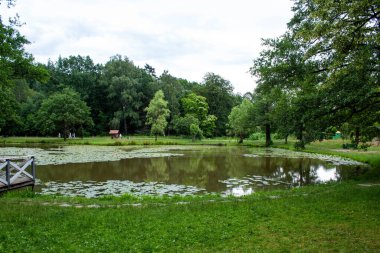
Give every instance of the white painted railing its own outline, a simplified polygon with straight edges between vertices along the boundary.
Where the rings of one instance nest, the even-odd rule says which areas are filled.
[[[30,157],[12,157],[0,158],[0,186],[5,187],[9,187],[15,184],[29,182],[35,182],[35,166],[34,157],[32,156]],[[26,169],[31,165],[31,173],[27,172]]]

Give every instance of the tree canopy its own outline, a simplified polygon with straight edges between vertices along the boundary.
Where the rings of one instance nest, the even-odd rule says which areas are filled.
[[[167,119],[170,113],[170,110],[166,107],[168,107],[168,103],[164,98],[164,94],[162,90],[158,90],[155,94],[153,98],[150,102],[148,107],[145,110],[147,113],[146,119],[147,118],[146,124],[151,126],[151,134],[153,134],[154,135],[156,140],[158,135],[164,135],[164,132],[167,125],[168,124]]]
[[[56,135],[57,131],[65,132],[69,129],[85,128],[83,133],[89,135],[106,135],[110,128],[119,130],[125,134],[143,134],[150,133],[156,136],[164,133],[190,136],[199,138],[225,135],[227,128],[241,140],[254,131],[265,132],[267,146],[271,144],[273,133],[286,140],[292,134],[298,139],[297,147],[304,147],[305,143],[331,135],[332,129],[341,129],[357,143],[380,135],[378,127],[380,120],[380,18],[379,4],[375,1],[294,0],[293,15],[284,34],[276,38],[263,39],[264,48],[254,60],[250,72],[256,79],[257,86],[243,96],[233,93],[233,84],[217,73],[207,72],[201,82],[194,82],[172,75],[166,70],[160,74],[149,63],[139,68],[128,56],[114,55],[105,64],[97,64],[88,56],[76,56],[60,57],[45,64],[38,64],[24,48],[29,42],[18,30],[21,23],[16,16],[8,22],[0,18],[0,135]],[[15,2],[0,0],[0,4],[6,4],[11,8]],[[63,119],[64,111],[70,112]],[[54,103],[62,105],[57,108]]]
[[[258,85],[255,91],[258,97],[275,92],[277,95],[273,101],[275,109],[271,115],[285,136],[291,133],[295,134],[303,147],[305,142],[319,138],[324,135],[325,129],[332,125],[339,126],[347,122],[352,122],[353,130],[361,128],[354,119],[363,118],[359,121],[371,125],[379,121],[379,58],[379,31],[379,5],[372,1],[308,1],[296,0],[293,8],[294,16],[288,25],[288,32],[279,38],[263,40],[266,47],[255,61],[250,73],[258,77]],[[289,117],[284,118],[285,111],[279,109],[279,105],[289,107]],[[280,124],[286,118],[288,127]],[[285,103],[284,94],[289,100]]]
[[[42,102],[41,106],[36,115],[38,125],[40,126],[42,133],[49,134],[53,134],[57,135],[61,133],[65,139],[68,137],[70,132],[79,132],[82,136],[83,126],[91,126],[93,122],[90,116],[90,109],[85,102],[80,99],[80,95],[76,92],[66,87],[62,92],[58,92],[53,94],[48,98]]]

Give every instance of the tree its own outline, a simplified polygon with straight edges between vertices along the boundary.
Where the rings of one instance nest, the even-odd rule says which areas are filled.
[[[42,102],[42,104],[36,115],[38,125],[42,134],[56,134],[62,132],[65,141],[70,131],[76,128],[82,129],[85,126],[92,126],[93,122],[90,116],[90,109],[85,102],[81,100],[79,94],[71,89],[65,88],[62,92],[58,92],[53,94]]]
[[[110,100],[109,108],[114,112],[112,122],[120,124],[115,124],[118,129],[121,122],[123,134],[127,134],[127,130],[128,126],[138,128],[142,123],[142,119],[140,113],[148,105],[144,103],[144,97],[143,86],[140,80],[143,74],[147,75],[145,71],[136,67],[133,62],[126,57],[122,58],[119,54],[110,59],[105,65],[102,77],[102,81],[108,88],[108,97]]]
[[[203,135],[203,133],[201,129],[200,129],[198,124],[191,124],[190,127],[190,134],[192,137],[192,141],[194,142],[196,138],[201,139],[202,139]]]
[[[184,113],[187,114],[193,115],[195,117],[201,122],[206,119],[206,117],[208,113],[208,105],[205,97],[197,95],[194,93],[189,93],[189,94],[182,98],[181,101]]]
[[[164,131],[168,123],[167,120],[168,115],[169,117],[170,111],[167,107],[168,107],[168,103],[164,98],[164,94],[162,90],[158,90],[155,94],[153,98],[150,102],[148,107],[144,109],[147,113],[146,119],[147,118],[146,124],[151,126],[151,132],[155,137],[156,142],[157,140],[157,136],[160,135],[164,135]]]
[[[26,52],[24,46],[30,42],[16,29],[21,26],[17,15],[15,18],[10,18],[8,23],[5,23],[0,15],[0,109],[0,134],[3,127],[9,124],[17,124],[20,120],[17,113],[19,105],[12,91],[14,85],[13,80],[25,78],[27,79],[38,80],[42,82],[46,81],[48,77],[46,70],[41,65],[35,64],[32,55]],[[6,2],[8,9],[14,5],[14,0],[7,0]],[[0,5],[5,2],[0,1]]]
[[[181,99],[182,107],[186,117],[191,116],[197,119],[197,123],[193,121],[187,121],[190,125],[197,125],[202,131],[202,137],[204,132],[207,137],[214,136],[214,131],[216,127],[215,122],[217,121],[217,117],[213,115],[208,115],[208,105],[205,97],[197,95],[194,93],[190,93]]]
[[[294,131],[302,147],[314,135],[315,129],[320,129],[321,115],[320,111],[327,107],[323,102],[325,98],[318,96],[320,95],[318,83],[322,82],[324,75],[317,75],[312,73],[318,68],[318,63],[306,61],[304,54],[306,45],[298,41],[289,33],[286,34],[276,39],[266,39],[263,43],[267,48],[261,52],[259,57],[254,60],[254,64],[251,70],[252,75],[258,76],[258,84],[255,90],[256,121],[260,126],[265,126],[266,138],[266,146],[270,143],[270,134],[272,126],[276,127],[276,123],[280,123],[280,131],[285,130],[287,135]],[[282,125],[281,116],[278,114],[281,104],[291,107],[292,109],[291,113],[283,111],[287,115],[286,119],[287,125]],[[292,103],[289,105],[284,103],[281,99],[286,99]]]
[[[47,67],[50,73],[51,78],[47,84],[39,87],[41,91],[47,95],[49,95],[55,92],[60,91],[65,87],[70,87],[81,95],[81,99],[85,101],[87,105],[91,108],[91,116],[94,120],[95,126],[93,129],[93,134],[96,134],[104,132],[108,129],[108,123],[104,118],[104,114],[108,114],[108,107],[106,102],[105,104],[103,99],[104,95],[104,92],[107,88],[104,82],[102,84],[100,81],[102,66],[94,63],[90,56],[79,56],[59,57],[56,62],[49,61]]]
[[[277,131],[277,133],[280,137],[285,139],[285,144],[287,144],[288,139],[289,135],[293,133],[294,131],[294,114],[292,104],[292,96],[289,94],[280,93],[271,116],[273,122],[276,127]]]
[[[175,77],[171,75],[170,75],[168,71],[164,71],[159,78],[159,88],[163,90],[166,99],[167,99],[168,103],[168,107],[170,110],[171,114],[170,114],[168,131],[170,135],[170,130],[173,129],[174,125],[174,119],[180,116],[180,99],[184,94],[184,88],[180,81]]]
[[[173,128],[178,135],[184,135],[191,136],[190,130],[190,126],[194,124],[199,126],[199,120],[194,116],[190,114],[187,114],[182,117],[178,116],[173,119]]]
[[[319,86],[319,99],[324,103],[323,107],[316,107],[324,110],[317,110],[320,117],[324,117],[326,122],[333,120],[336,126],[348,121],[357,121],[357,118],[363,115],[361,122],[366,122],[368,128],[377,120],[376,116],[380,109],[380,86],[379,82],[380,74],[380,14],[378,2],[374,1],[345,0],[339,1],[330,0],[322,1],[306,1],[298,0],[293,4],[294,16],[289,24],[289,28],[297,40],[307,45],[304,56],[308,62],[318,62],[319,67],[314,71],[314,75],[324,75],[322,82],[314,84]]]
[[[206,98],[209,108],[209,113],[217,117],[216,126],[216,135],[226,135],[226,125],[228,121],[228,115],[234,105],[236,105],[236,99],[233,93],[233,88],[231,82],[223,78],[219,75],[212,73],[206,73],[203,79],[203,82],[199,93]]]
[[[213,115],[207,115],[205,119],[201,122],[200,127],[202,130],[203,135],[206,137],[210,137],[214,136],[214,135],[216,128],[217,117]]]
[[[228,117],[228,125],[230,129],[232,134],[239,138],[239,143],[243,143],[244,138],[246,138],[252,129],[252,124],[253,118],[252,120],[253,112],[253,106],[252,102],[247,99],[243,99],[242,103],[232,108],[231,112]]]

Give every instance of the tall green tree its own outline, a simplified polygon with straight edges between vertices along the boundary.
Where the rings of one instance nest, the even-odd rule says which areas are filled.
[[[179,79],[171,75],[170,75],[168,71],[164,71],[159,78],[159,85],[160,89],[164,92],[165,98],[167,99],[168,103],[168,109],[169,107],[171,113],[169,119],[169,134],[172,127],[173,129],[174,119],[179,117],[181,112],[181,109],[180,100],[183,96],[185,92],[185,89]]]
[[[363,120],[372,125],[368,120],[369,116],[374,123],[379,110],[380,98],[380,31],[379,27],[380,21],[379,3],[375,1],[344,0],[340,1],[327,0],[323,1],[319,0],[309,1],[296,0],[293,8],[294,16],[289,24],[289,28],[297,40],[307,45],[304,57],[308,61],[319,62],[319,68],[313,74],[320,75],[325,75],[324,80],[316,85],[320,86],[320,99],[325,106],[321,107],[323,111],[318,114],[323,117],[327,116],[326,121],[334,120],[335,124],[343,123],[363,115]]]
[[[243,143],[244,138],[248,136],[251,131],[253,127],[253,105],[251,101],[247,99],[243,99],[242,103],[232,108],[231,112],[228,117],[229,121],[228,120],[228,125],[232,134],[237,137],[239,138],[239,143]]]
[[[265,134],[265,146],[268,147],[272,144],[272,141],[271,136],[273,131],[274,125],[273,119],[272,118],[272,114],[274,110],[275,104],[273,94],[256,93],[256,94],[253,101],[253,124],[260,127],[264,130]]]
[[[47,80],[48,75],[46,71],[42,66],[35,63],[33,56],[25,51],[25,47],[29,42],[17,29],[22,25],[17,16],[9,19],[9,22],[4,21],[2,16],[0,14],[0,109],[0,134],[3,128],[10,124],[12,125],[20,123],[20,119],[18,114],[19,104],[14,95],[13,90],[14,85],[13,81],[16,79],[23,79],[38,80],[43,82]],[[9,9],[16,3],[12,0],[0,1],[0,5],[5,3]]]
[[[209,110],[208,104],[205,97],[197,95],[194,93],[190,93],[181,99],[181,103],[183,108],[184,114],[189,114],[194,116],[195,117],[201,122],[205,120],[208,114],[208,108]]]
[[[150,85],[153,81],[152,77],[143,69],[136,67],[133,62],[126,57],[116,55],[109,60],[105,65],[102,77],[102,81],[107,87],[109,103],[108,106],[113,112],[113,117],[111,120],[113,127],[117,128],[121,127],[123,133],[126,134],[129,127],[131,132],[140,129],[145,119],[144,107],[148,106],[150,100],[153,96],[154,92],[151,92],[155,89]]]
[[[286,130],[289,134],[294,131],[302,147],[306,141],[307,136],[308,141],[318,127],[319,130],[322,115],[321,110],[325,109],[327,105],[322,102],[320,95],[320,86],[316,84],[323,82],[324,75],[315,73],[318,68],[318,63],[313,61],[306,61],[304,55],[306,46],[298,41],[289,33],[286,34],[276,39],[267,39],[262,42],[267,48],[261,52],[259,57],[254,60],[254,64],[250,72],[258,78],[258,84],[255,90],[257,109],[256,119],[260,122],[265,125],[266,137],[266,143],[270,143],[269,136],[271,126],[276,127],[276,122],[280,122],[278,112],[281,101],[283,95],[286,95],[291,103],[292,113],[286,119],[288,124],[285,129],[283,124],[279,126],[281,130]]]
[[[271,116],[273,122],[276,127],[276,131],[280,138],[284,138],[285,142],[286,145],[288,141],[288,137],[293,133],[294,133],[294,121],[295,123],[293,109],[292,98],[291,94],[285,94],[280,92],[282,91],[279,91],[278,97],[276,100],[275,106]]]
[[[106,84],[100,82],[102,66],[94,63],[90,56],[79,56],[59,57],[56,62],[49,61],[47,67],[50,73],[51,78],[47,84],[39,87],[42,92],[48,95],[61,90],[66,87],[70,87],[76,91],[81,95],[81,99],[84,100],[91,109],[91,115],[94,121],[94,125],[93,134],[99,134],[108,130],[108,123],[104,117],[105,114],[108,114],[108,104],[104,102],[104,92],[107,88]]]
[[[209,114],[217,116],[216,125],[216,135],[226,135],[226,125],[228,121],[228,116],[233,106],[235,106],[237,103],[235,96],[233,93],[233,86],[229,81],[214,73],[206,73],[203,79],[203,82],[199,92],[199,94],[205,97],[207,101],[209,108]]]
[[[216,127],[215,123],[217,119],[216,116],[208,114],[208,105],[205,97],[197,95],[192,92],[184,96],[181,100],[182,109],[184,116],[180,117],[176,117],[173,122],[174,127],[177,133],[178,134],[193,135],[192,133],[197,132],[199,136],[203,136],[204,133],[208,137],[213,136]],[[194,131],[200,128],[201,132]]]
[[[148,107],[144,109],[147,113],[146,120],[147,118],[146,124],[151,126],[151,135],[152,133],[155,137],[156,142],[157,140],[157,136],[160,135],[164,135],[168,122],[167,121],[167,117],[169,116],[170,112],[168,108],[168,103],[164,98],[164,94],[162,90],[158,90],[155,94],[153,98],[150,102]]]
[[[80,95],[76,92],[66,87],[62,92],[58,92],[53,94],[42,102],[42,104],[36,115],[37,123],[41,133],[58,135],[58,133],[62,133],[65,140],[68,136],[70,131],[76,130],[83,133],[83,127],[88,126],[92,126],[93,122],[90,115],[90,109],[85,102],[81,100]]]

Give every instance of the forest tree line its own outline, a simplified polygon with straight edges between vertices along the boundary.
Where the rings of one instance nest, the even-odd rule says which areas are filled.
[[[294,135],[298,140],[296,146],[302,148],[307,143],[314,140],[323,139],[339,130],[346,139],[351,138],[354,147],[380,136],[380,6],[378,1],[344,0],[339,1],[331,0],[295,0],[292,8],[294,15],[288,24],[288,28],[285,34],[277,38],[263,40],[264,49],[254,61],[250,70],[252,74],[257,77],[257,86],[252,94],[237,107],[233,109],[230,118],[234,133],[241,137],[241,141],[259,125],[265,132],[267,146],[271,144],[271,133],[275,132],[287,140],[287,136]]]
[[[1,129],[2,135],[46,135],[53,136],[76,131],[77,136],[88,135],[106,135],[110,129],[119,129],[124,134],[149,134],[150,129],[146,123],[146,109],[156,92],[162,90],[170,112],[167,118],[168,124],[165,134],[174,135],[190,135],[190,125],[196,123],[202,130],[204,136],[209,137],[220,135],[225,135],[228,114],[233,106],[241,101],[240,96],[233,93],[233,88],[230,82],[213,73],[207,73],[202,83],[191,82],[181,78],[177,78],[164,71],[161,75],[157,76],[153,67],[146,65],[142,69],[126,57],[116,55],[103,65],[94,63],[89,56],[81,56],[59,57],[57,61],[49,61],[47,65],[38,65],[48,76],[47,80],[43,82],[25,79],[15,79],[10,83],[11,91],[9,95],[12,99],[13,111],[8,113],[13,116],[4,120]]]
[[[32,56],[25,51],[24,46],[29,41],[17,31],[17,18],[7,24],[1,21],[0,67],[0,107],[0,135],[55,135],[59,132],[75,131],[80,135],[104,135],[111,129],[120,129],[123,134],[149,133],[153,124],[146,118],[149,104],[156,93],[162,90],[164,103],[168,107],[164,133],[171,135],[196,135],[209,137],[229,134],[237,136],[241,142],[253,132],[265,132],[266,145],[271,145],[273,132],[286,141],[289,136],[295,136],[298,140],[297,145],[302,148],[307,142],[323,138],[339,130],[358,144],[379,136],[380,103],[380,6],[376,1],[295,0],[293,7],[294,17],[290,20],[286,33],[277,38],[262,40],[265,48],[253,62],[250,73],[257,78],[257,85],[253,92],[242,95],[233,94],[233,86],[229,81],[214,73],[206,73],[202,82],[198,83],[172,76],[167,70],[158,76],[153,66],[145,65],[142,69],[126,57],[115,55],[105,64],[95,64],[89,56],[72,56],[49,61],[46,65],[35,63]]]

